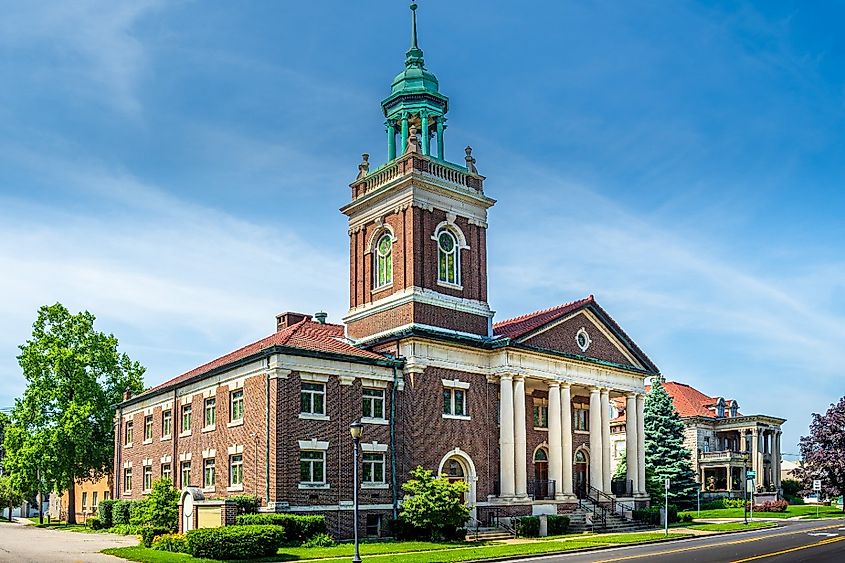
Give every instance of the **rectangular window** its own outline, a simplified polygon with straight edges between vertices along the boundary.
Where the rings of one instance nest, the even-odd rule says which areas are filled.
[[[705,452],[709,452],[710,450],[710,441],[709,437],[704,437],[703,450]]]
[[[171,464],[169,463],[163,463],[161,466],[161,477],[164,478],[171,479]]]
[[[204,488],[213,488],[215,485],[215,462],[214,458],[208,458],[204,460],[204,479],[203,484]]]
[[[362,392],[362,399],[363,403],[362,407],[363,417],[367,418],[384,419],[384,390],[378,389],[368,389],[364,388]]]
[[[212,427],[216,425],[216,398],[206,398],[204,404],[204,427]]]
[[[243,454],[230,455],[229,482],[229,486],[243,485]]]
[[[192,413],[192,407],[189,403],[181,406],[181,432],[185,433],[191,431]]]
[[[96,511],[98,507],[98,493],[99,492],[96,491],[92,492],[92,511]]]
[[[375,514],[367,514],[366,519],[366,536],[371,537],[380,537],[380,529],[382,520],[381,515]]]
[[[445,388],[443,392],[443,414],[459,416],[465,416],[467,415],[465,391],[463,389],[453,388]]]
[[[182,461],[180,467],[181,483],[181,487],[186,487],[191,485],[191,461]]]
[[[82,492],[81,507],[82,514],[83,513],[87,512],[87,492]]]
[[[321,384],[309,383],[303,382],[301,389],[300,412],[304,414],[325,415],[325,385]]]
[[[540,404],[535,404],[533,407],[533,411],[534,427],[539,428],[548,428],[548,406]]]
[[[229,414],[230,422],[235,421],[243,420],[243,413],[244,393],[242,388],[231,392],[230,395],[230,407]]]
[[[125,424],[124,437],[125,435],[125,442],[124,440],[125,445],[131,445],[133,441],[133,422],[128,420]]]
[[[574,422],[574,429],[581,431],[589,431],[589,411],[585,409],[579,409],[577,408],[573,410]]]
[[[172,410],[169,409],[162,412],[162,437],[167,437],[171,436],[172,430]]]
[[[384,470],[385,462],[383,453],[363,453],[363,483],[376,484],[382,484],[385,482],[384,478],[385,474]]]
[[[325,483],[325,451],[303,450],[300,454],[300,480],[302,483],[315,484],[320,484]]]
[[[143,471],[143,491],[150,491],[152,488],[152,466],[144,466]]]
[[[123,486],[125,492],[131,492],[132,488],[132,467],[128,467],[124,469],[124,488]]]
[[[148,415],[150,416],[145,416],[144,421],[144,442],[152,440],[153,432],[153,419],[152,415]]]
[[[110,491],[104,491],[103,496],[103,500],[110,500]]]

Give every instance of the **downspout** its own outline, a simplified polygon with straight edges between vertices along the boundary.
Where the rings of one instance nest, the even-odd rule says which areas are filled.
[[[269,370],[266,373],[266,383],[265,387],[266,403],[266,415],[265,452],[265,480],[266,484],[265,495],[265,503],[269,509],[270,495],[270,375]]]
[[[171,472],[171,485],[175,487],[176,479],[177,474],[181,480],[181,472],[179,471],[178,454],[178,441],[179,433],[177,429],[181,430],[181,405],[177,405],[177,396],[178,386],[175,386],[173,393],[173,403],[171,409],[171,428],[170,428],[172,439],[172,456],[170,464]]]
[[[391,393],[390,426],[389,425],[390,437],[391,465],[391,484],[393,512],[392,516],[394,520],[398,518],[398,502],[397,479],[396,446],[395,441],[396,403],[398,379],[398,371],[395,363],[393,363],[393,381]]]
[[[114,499],[121,499],[120,491],[121,483],[121,465],[123,441],[122,437],[123,419],[123,407],[119,406],[119,416],[116,425],[116,430],[115,434],[117,457],[116,463],[114,471],[115,482],[115,494]]]

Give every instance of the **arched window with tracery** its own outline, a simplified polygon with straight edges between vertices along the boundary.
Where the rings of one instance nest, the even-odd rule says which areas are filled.
[[[392,284],[393,278],[393,269],[392,250],[393,238],[389,232],[386,232],[379,237],[374,250],[375,265],[374,272],[374,289],[378,289]]]
[[[457,238],[448,228],[443,228],[437,233],[438,257],[438,282],[455,285],[460,285],[460,250]]]

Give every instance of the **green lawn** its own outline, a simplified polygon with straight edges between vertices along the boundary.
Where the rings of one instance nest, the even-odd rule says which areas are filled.
[[[798,516],[811,516],[815,517],[816,511],[816,505],[789,505],[786,512],[754,512],[754,517],[765,518],[788,518]],[[696,511],[688,511],[683,514],[690,514],[695,518],[743,518],[743,508],[733,508],[731,509],[720,509]],[[828,506],[818,506],[820,516],[829,517],[845,517],[844,513],[836,507]]]
[[[773,527],[779,525],[774,522],[753,521],[746,524],[743,522],[709,523],[698,523],[681,525],[686,528],[711,532],[722,532],[737,531]]]
[[[646,533],[597,535],[586,534],[558,539],[509,544],[499,542],[450,544],[423,542],[377,542],[361,544],[361,555],[383,563],[450,563],[488,558],[560,552],[586,548],[646,542],[664,539],[663,532],[644,532]],[[351,545],[345,544],[330,548],[282,548],[272,561],[289,561],[340,560],[348,560],[354,551]],[[210,560],[194,558],[186,555],[162,552],[140,547],[106,549],[105,553],[133,561],[156,563],[170,562],[187,563],[206,562]],[[672,539],[689,538],[689,534],[669,533]]]

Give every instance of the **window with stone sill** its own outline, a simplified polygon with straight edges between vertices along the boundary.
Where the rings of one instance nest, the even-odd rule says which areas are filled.
[[[124,492],[131,492],[132,488],[132,469],[133,468],[129,467],[124,469],[124,480],[123,478],[124,484]]]
[[[573,409],[573,424],[574,430],[581,431],[589,431],[589,410],[578,408]]]
[[[464,389],[456,388],[444,388],[443,393],[443,414],[449,416],[468,416],[466,405],[466,395]]]
[[[87,492],[82,491],[82,495],[81,504],[81,510],[84,514],[87,510]]]
[[[392,248],[393,240],[390,232],[385,232],[378,240],[374,254],[375,259],[374,278],[374,289],[379,289],[392,284],[393,278],[393,271]]]
[[[166,437],[171,436],[172,430],[172,410],[169,409],[162,412],[162,437]]]
[[[385,484],[385,457],[383,453],[363,453],[363,483],[371,485],[381,484]]]
[[[185,487],[190,486],[191,482],[191,461],[184,461],[180,463],[181,484],[180,482],[181,487]]]
[[[181,433],[187,433],[191,431],[192,423],[192,405],[188,404],[181,406]]]
[[[548,405],[536,404],[533,407],[533,426],[536,428],[548,428]]]
[[[325,451],[319,450],[302,450],[300,453],[300,483],[310,485],[325,484]]]
[[[377,419],[384,419],[384,404],[385,400],[384,395],[384,390],[380,389],[370,389],[364,388],[362,391],[362,415],[364,418]]]
[[[169,463],[164,463],[162,464],[161,465],[161,477],[164,478],[171,479],[171,464]]]
[[[310,383],[304,382],[301,384],[300,403],[300,413],[310,415],[325,415],[325,385],[320,383]]]
[[[98,507],[98,493],[99,492],[96,491],[92,492],[92,512],[96,512]]]
[[[208,458],[203,460],[203,470],[204,474],[203,485],[204,488],[214,488],[215,484],[215,458]]]
[[[230,392],[230,422],[241,421],[243,420],[244,404],[244,394],[243,389],[238,389]]]
[[[143,471],[143,489],[145,492],[152,490],[152,466],[144,466]]]
[[[133,421],[126,421],[124,429],[124,445],[131,445],[133,441]]]
[[[234,486],[243,485],[243,454],[235,454],[230,456],[229,461],[229,485]]]
[[[204,404],[204,428],[212,427],[216,425],[216,400],[214,397],[205,399]]]
[[[144,442],[151,441],[153,436],[153,419],[152,415],[147,415],[149,416],[145,416],[144,423]]]
[[[443,228],[437,233],[438,257],[438,281],[450,285],[460,285],[460,253],[458,243],[454,234],[447,228]]]

